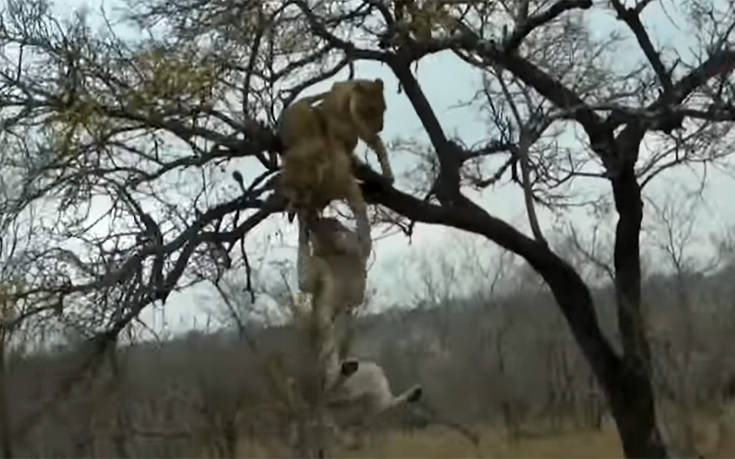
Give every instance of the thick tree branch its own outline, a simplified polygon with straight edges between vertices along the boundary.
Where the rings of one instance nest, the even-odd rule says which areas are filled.
[[[634,8],[627,8],[622,4],[620,0],[610,0],[617,13],[619,18],[625,22],[634,34],[643,52],[659,78],[665,94],[670,95],[673,90],[673,85],[670,73],[665,67],[660,58],[660,54],[655,50],[648,34],[640,20],[640,14],[651,0],[645,0],[640,3]]]
[[[436,188],[437,198],[444,203],[457,202],[460,194],[460,169],[463,154],[460,148],[455,148],[448,140],[434,111],[415,77],[411,72],[408,63],[395,59],[390,59],[389,64],[396,75],[427,133],[431,142],[435,149],[440,165],[440,170]]]
[[[714,76],[727,74],[731,72],[735,66],[735,50],[729,49],[723,49],[713,54],[678,82],[674,84],[671,103],[675,105],[680,104],[694,91]],[[653,108],[665,105],[667,101],[662,97],[655,102],[650,106]]]
[[[437,206],[415,198],[383,183],[377,173],[366,167],[358,169],[358,177],[369,185],[369,193],[364,186],[366,200],[382,205],[417,222],[445,225],[482,235],[504,248],[522,256],[544,277],[560,305],[573,333],[603,381],[615,381],[621,362],[610,344],[600,330],[596,314],[588,288],[571,266],[551,251],[547,246],[524,235],[507,223],[488,214],[479,207],[470,205],[458,206]],[[561,288],[562,284],[568,288]]]
[[[461,159],[464,162],[481,157],[494,155],[496,154],[510,151],[514,146],[512,143],[501,140],[492,140],[484,146],[480,148],[469,150],[465,150],[462,152]]]

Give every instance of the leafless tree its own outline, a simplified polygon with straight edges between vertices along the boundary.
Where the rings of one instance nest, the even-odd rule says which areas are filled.
[[[16,256],[28,247],[29,237],[32,233],[35,222],[32,214],[21,220],[17,219],[15,209],[11,206],[12,189],[8,185],[8,181],[12,182],[12,178],[3,171],[0,176],[0,253],[0,447],[3,457],[10,458],[14,456],[14,420],[11,415],[10,403],[13,398],[8,386],[8,378],[14,368],[30,349],[34,345],[40,343],[31,339],[34,335],[44,333],[46,326],[46,321],[49,317],[53,318],[59,309],[54,305],[38,307],[22,299],[27,287],[28,279],[24,271],[25,264]]]
[[[718,268],[720,261],[717,255],[694,255],[707,243],[694,232],[701,220],[702,198],[699,193],[682,191],[670,193],[658,203],[649,198],[648,203],[653,210],[653,219],[646,231],[660,255],[663,265],[673,272],[675,298],[674,320],[661,322],[661,327],[650,331],[656,345],[655,381],[663,403],[660,415],[663,425],[667,427],[670,444],[685,456],[702,454],[696,441],[696,424],[702,413],[707,412],[702,397],[705,382],[700,371],[702,358],[717,353],[708,351],[701,338],[705,330],[714,331],[715,327],[708,323],[705,314],[696,314],[696,305],[701,304],[705,301],[697,287],[698,281]],[[723,372],[728,366],[720,361]],[[724,379],[721,375],[714,377],[719,381]]]
[[[591,0],[447,3],[438,8],[435,28],[422,36],[407,35],[387,1],[340,1],[206,2],[142,0],[133,3],[125,17],[139,39],[120,39],[111,20],[102,15],[104,32],[94,32],[84,13],[61,21],[45,0],[8,0],[0,24],[0,100],[3,150],[0,166],[18,178],[18,194],[9,201],[19,219],[35,206],[52,215],[34,226],[35,243],[21,254],[28,285],[19,299],[37,310],[63,305],[65,318],[86,330],[97,356],[149,305],[164,303],[171,293],[224,269],[249,266],[245,251],[235,252],[247,234],[285,204],[276,189],[280,146],[273,129],[281,109],[304,90],[337,74],[359,59],[381,63],[395,76],[428,136],[433,163],[424,170],[430,183],[414,196],[387,184],[367,166],[357,170],[366,198],[410,235],[414,222],[445,225],[478,234],[523,258],[545,281],[608,398],[627,457],[664,457],[667,453],[656,427],[650,352],[641,307],[640,229],[643,216],[642,189],[660,174],[678,165],[721,161],[731,152],[733,50],[729,46],[734,20],[729,9],[703,1],[672,2],[687,7],[684,14],[695,51],[677,57],[676,50],[658,45],[640,18],[651,1],[638,1],[629,6],[618,0],[593,5]],[[583,179],[602,179],[617,215],[613,258],[620,350],[601,331],[590,289],[578,272],[547,241],[538,211],[588,204],[566,186]],[[488,138],[476,147],[448,137],[412,68],[421,59],[444,50],[484,74],[485,81],[476,101],[491,122]],[[519,185],[529,215],[530,235],[491,214],[468,196],[468,188],[483,189],[508,178]],[[613,11],[625,30],[597,39],[584,21],[589,12]],[[612,63],[623,54],[616,46],[625,37],[636,39],[643,61],[630,68]],[[227,179],[236,160],[257,170],[247,182]],[[563,127],[577,131],[585,149],[564,148],[559,140]],[[645,139],[656,145],[649,151],[641,148]]]

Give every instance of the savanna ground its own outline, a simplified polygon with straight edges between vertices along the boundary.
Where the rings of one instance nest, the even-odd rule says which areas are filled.
[[[602,458],[623,457],[618,438],[613,428],[607,428],[600,432],[580,432],[533,436],[512,441],[505,440],[503,431],[487,427],[479,430],[481,437],[479,450],[458,435],[441,428],[429,428],[422,432],[411,434],[396,432],[387,433],[378,441],[361,451],[340,451],[340,457],[366,458],[373,457],[469,458],[478,457],[507,458],[532,458],[547,457],[570,458]]]
[[[432,427],[408,433],[400,430],[392,430],[376,434],[367,446],[362,450],[338,449],[337,457],[350,458],[405,458],[409,457],[424,458],[572,458],[624,458],[617,432],[613,425],[606,425],[600,430],[582,430],[551,434],[527,434],[515,439],[509,439],[503,429],[486,426],[475,426],[475,431],[481,435],[479,449],[453,431],[440,427]],[[712,452],[703,456],[710,458],[728,458],[735,457],[735,439],[726,435],[720,445],[716,444],[719,434],[719,427],[716,423],[703,421],[697,425],[697,438],[698,450]],[[268,457],[264,449],[243,443],[240,457]],[[727,431],[732,432],[732,424]]]

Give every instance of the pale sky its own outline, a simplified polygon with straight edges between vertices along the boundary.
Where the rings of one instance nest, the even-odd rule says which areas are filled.
[[[468,100],[480,86],[480,74],[448,52],[426,58],[418,65],[418,79],[434,108],[448,136],[457,134],[469,145],[486,137],[487,129],[476,109],[450,108],[458,103]],[[415,229],[411,246],[404,235],[397,235],[382,239],[375,244],[374,264],[369,274],[370,282],[379,289],[378,306],[406,299],[411,290],[404,285],[406,277],[402,273],[406,260],[429,248],[445,243],[459,234],[457,230],[418,224]],[[385,95],[388,106],[382,136],[386,142],[398,136],[414,136],[425,138],[418,119],[404,94],[397,94],[397,82],[388,69],[372,62],[357,62],[356,76],[362,78],[382,78],[386,84]],[[709,186],[705,192],[706,205],[700,217],[702,232],[717,230],[735,223],[735,202],[730,195],[735,184],[732,177],[710,168],[707,172]],[[507,185],[486,190],[477,198],[487,211],[527,231],[527,222],[521,193],[519,187]],[[259,246],[266,235],[280,229],[285,237],[268,251],[271,258],[292,257],[295,262],[295,223],[290,226],[282,213],[271,217],[246,238],[250,247]],[[204,322],[200,295],[188,291],[170,296],[165,308],[166,321],[171,328],[189,328],[195,315],[199,324]],[[659,3],[655,2],[646,9],[644,21],[655,38],[655,43],[663,42],[670,46],[676,40],[681,52],[686,52],[684,38],[688,35],[685,30],[676,28],[685,26],[684,21],[678,21],[676,26],[663,14]],[[702,171],[680,168],[660,175],[645,191],[656,198],[676,187],[694,188]],[[613,14],[597,12],[586,16],[594,21],[596,32],[604,34],[622,25],[615,21]],[[407,189],[407,184],[399,177],[409,159],[401,157],[399,152],[389,152],[391,162],[398,177],[396,188]],[[588,188],[592,192],[609,192],[609,184],[602,180],[580,179],[574,186]],[[74,6],[88,5],[93,12],[99,3],[80,0],[66,0],[63,6],[67,13]],[[553,233],[551,215],[540,210],[540,219],[547,236]],[[587,222],[582,211],[566,216],[579,223],[583,233]],[[624,56],[632,62],[642,56],[636,43],[631,39],[631,47],[637,51]],[[154,319],[150,307],[144,315],[156,329],[160,325],[160,315]],[[669,17],[681,18],[668,0],[665,4]],[[331,85],[331,80],[308,91],[308,93],[318,92]],[[614,231],[614,214],[607,221],[610,231]],[[370,163],[378,170],[375,155],[369,153]],[[338,80],[346,78],[346,71],[334,77]],[[112,4],[108,1],[104,4],[109,13]],[[487,257],[497,256],[495,251],[488,251]],[[358,148],[361,157],[365,146],[361,144]]]

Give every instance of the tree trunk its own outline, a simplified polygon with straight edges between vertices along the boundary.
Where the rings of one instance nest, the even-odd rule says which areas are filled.
[[[641,308],[640,234],[642,218],[641,190],[634,171],[634,161],[629,161],[612,181],[615,204],[619,217],[616,229],[614,260],[616,276],[615,281],[618,323],[623,353],[622,364],[613,387],[607,387],[612,411],[619,429],[626,457],[666,457],[667,453],[656,422],[654,396],[651,378],[651,353]],[[619,152],[626,152],[631,158],[637,158],[637,151],[643,134],[633,131],[623,132],[619,138]]]
[[[113,378],[110,389],[112,391],[113,405],[115,408],[115,420],[112,437],[112,441],[117,457],[123,459],[127,459],[131,457],[128,446],[129,444],[129,435],[132,424],[130,417],[129,406],[129,400],[126,387],[127,379],[126,368],[122,368],[118,353],[116,346],[109,348],[109,352],[108,356]]]
[[[650,375],[651,366],[650,349],[646,336],[646,329],[641,309],[641,280],[639,239],[642,217],[642,206],[640,190],[631,167],[623,172],[613,183],[614,196],[619,218],[616,229],[615,253],[614,258],[616,277],[616,293],[618,324],[624,356]]]
[[[12,438],[7,390],[6,357],[6,343],[5,339],[6,335],[5,331],[0,324],[0,450],[2,458],[10,459],[13,457]]]
[[[664,458],[668,456],[656,423],[653,393],[650,380],[647,374],[625,362],[618,378],[618,384],[612,388],[607,388],[608,397],[611,406],[611,410],[620,434],[625,455],[630,458]]]
[[[593,303],[586,286],[576,273],[560,259],[561,265],[552,270],[545,269],[540,271],[549,284],[570,326],[572,332],[591,366],[607,397],[617,425],[626,457],[635,458],[667,457],[666,450],[662,442],[656,425],[652,386],[647,372],[639,366],[639,359],[619,358],[604,338],[597,324]]]

